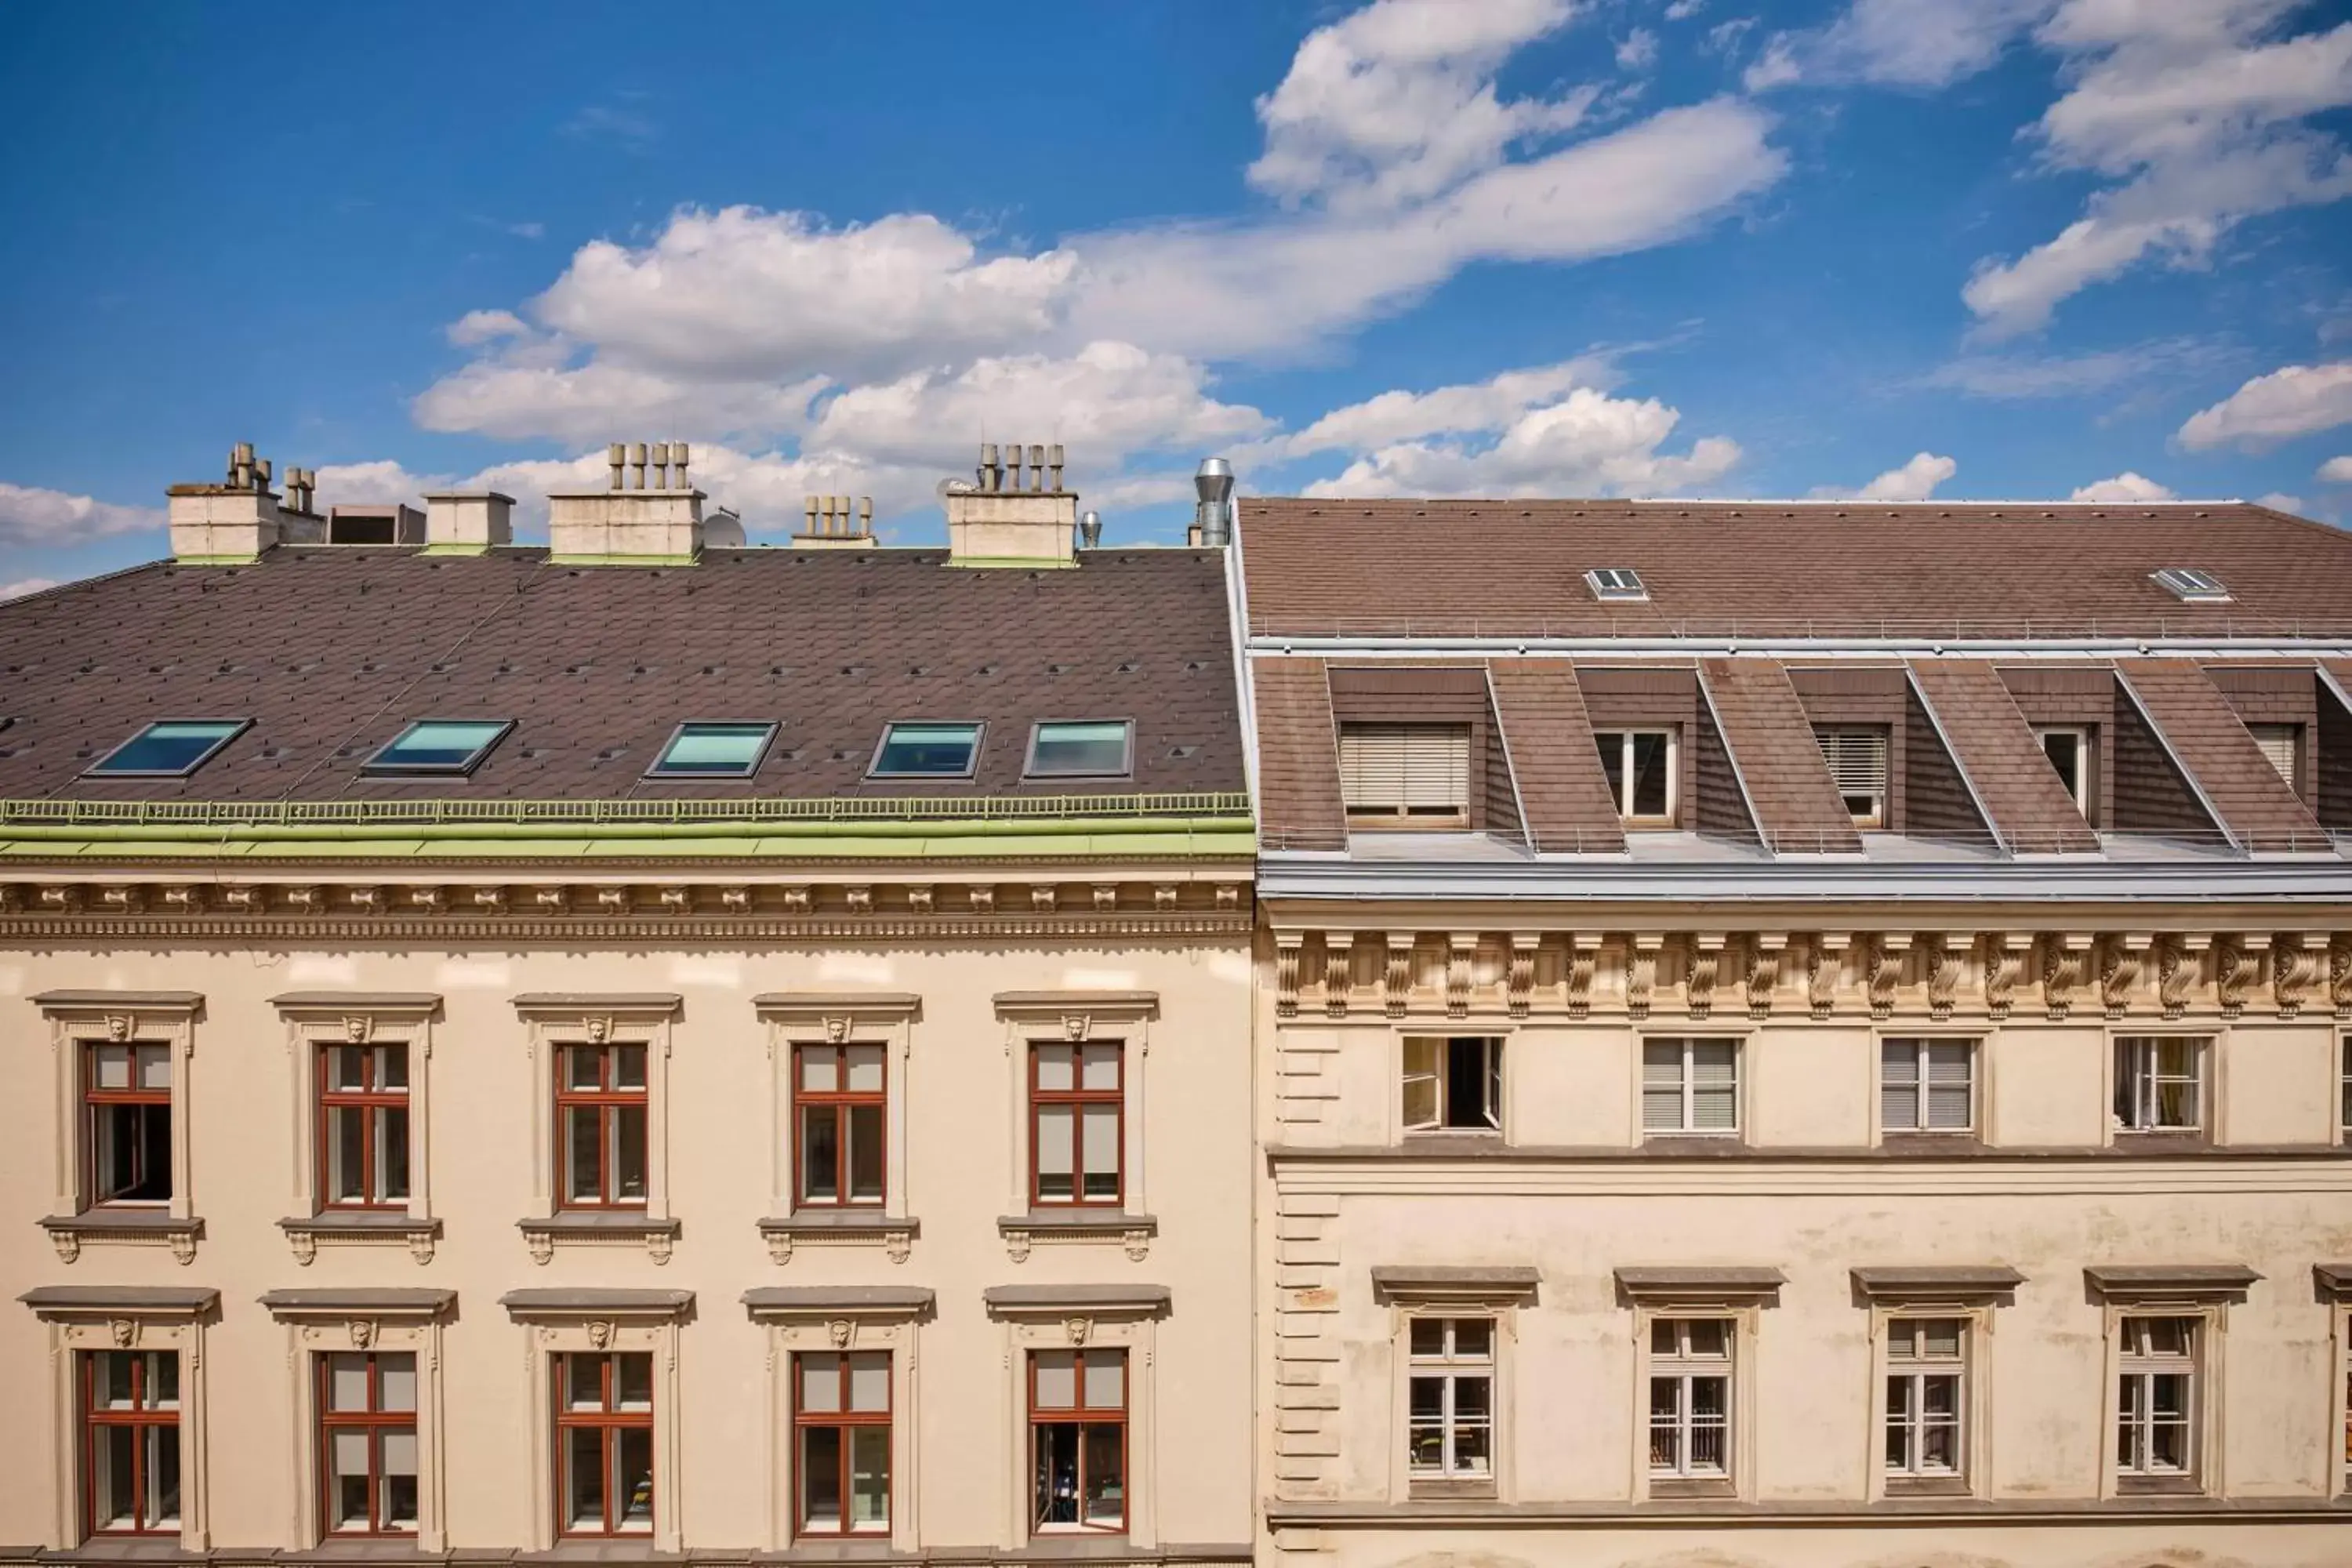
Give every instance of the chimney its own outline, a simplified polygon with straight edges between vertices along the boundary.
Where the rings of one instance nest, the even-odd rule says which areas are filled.
[[[793,549],[874,548],[877,542],[872,533],[873,498],[827,495],[809,495],[804,498],[804,528],[792,539]]]
[[[513,498],[494,490],[442,492],[427,495],[423,537],[427,555],[482,554],[492,547],[510,544]]]
[[[173,559],[184,565],[247,564],[280,542],[298,542],[319,537],[320,520],[304,511],[287,512],[269,486],[270,464],[256,457],[252,444],[238,443],[230,451],[225,480],[216,483],[173,485],[167,489],[169,534]]]
[[[1196,471],[1195,485],[1198,500],[1195,521],[1189,540],[1192,543],[1212,548],[1226,546],[1232,542],[1233,510],[1231,499],[1235,482],[1231,466],[1224,458],[1213,457],[1203,460]]]
[[[684,442],[649,443],[613,443],[606,451],[610,487],[603,491],[550,496],[551,562],[562,565],[684,565],[693,563],[704,545],[703,492],[692,488],[688,476],[689,447]]]
[[[1025,448],[1028,476],[1023,479],[1024,447],[1016,443],[1004,446],[1001,461],[995,444],[982,444],[974,486],[953,480],[943,491],[950,537],[950,563],[958,566],[1065,567],[1076,565],[1076,493],[1063,488],[1064,447],[1032,445]]]

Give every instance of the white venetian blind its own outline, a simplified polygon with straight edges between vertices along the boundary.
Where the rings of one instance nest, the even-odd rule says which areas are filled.
[[[2257,744],[2282,778],[2292,787],[2295,783],[2300,752],[2301,726],[2290,723],[2259,723],[2247,726]]]
[[[1349,723],[1340,726],[1339,759],[1344,803],[1351,815],[1458,816],[1467,812],[1469,729],[1465,724]]]
[[[1886,789],[1888,768],[1888,737],[1884,730],[1851,728],[1823,728],[1815,732],[1841,795],[1883,796]]]

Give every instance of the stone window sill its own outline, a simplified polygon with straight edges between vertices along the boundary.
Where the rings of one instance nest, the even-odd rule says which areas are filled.
[[[398,1211],[326,1210],[310,1216],[289,1216],[278,1223],[287,1236],[298,1265],[310,1266],[320,1245],[405,1246],[420,1266],[431,1262],[443,1228],[439,1218],[418,1217]]]
[[[1001,1216],[997,1224],[1012,1261],[1024,1262],[1036,1244],[1118,1243],[1131,1261],[1142,1261],[1148,1257],[1151,1241],[1157,1233],[1157,1216],[1104,1208],[1072,1205],[1063,1208],[1035,1208],[1025,1215]]]
[[[653,1217],[644,1211],[571,1211],[518,1221],[536,1264],[549,1264],[556,1246],[588,1246],[642,1245],[656,1265],[667,1264],[682,1228],[677,1220]]]
[[[920,1228],[919,1219],[906,1215],[892,1215],[877,1208],[845,1206],[835,1208],[812,1207],[761,1218],[758,1224],[773,1264],[789,1264],[797,1247],[803,1246],[881,1246],[893,1264],[906,1263]]]
[[[51,1215],[39,1221],[64,1263],[76,1262],[85,1244],[169,1246],[178,1264],[190,1265],[205,1227],[201,1217],[173,1217],[163,1207],[109,1206],[86,1210],[74,1215]]]

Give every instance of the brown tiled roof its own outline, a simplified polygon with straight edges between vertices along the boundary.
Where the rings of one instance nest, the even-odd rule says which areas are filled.
[[[2317,821],[2266,758],[2225,697],[2192,661],[2166,659],[2138,659],[2118,667],[2119,679],[2166,746],[2197,784],[2231,837],[2251,847],[2279,847],[2292,841],[2315,846],[2321,837]]]
[[[1783,665],[1765,659],[1711,658],[1699,661],[1701,684],[1759,826],[1778,848],[1794,850],[1856,851],[1862,847],[1850,814],[1838,793],[1803,705]]]
[[[1258,818],[1262,834],[1269,845],[1290,848],[1339,848],[1347,846],[1347,826],[1338,763],[1336,724],[1325,661],[1310,658],[1268,658],[1255,659],[1252,668],[1258,749]]]
[[[2096,851],[2100,844],[2065,789],[1998,671],[1986,661],[1940,659],[1910,663],[1909,678],[1995,832],[2007,845],[2031,852]]]
[[[1738,626],[1751,632],[1961,631],[2019,636],[2093,629],[2115,633],[2352,626],[2352,534],[2239,502],[2150,506],[1527,500],[1365,500],[1247,497],[1238,507],[1253,628],[1305,635],[1333,632],[1598,635]],[[2152,571],[2191,565],[2217,575],[2234,595],[2228,605],[2187,605],[2148,579]],[[1582,574],[1601,566],[1637,569],[1651,596],[1647,605],[1596,602]]]
[[[1530,836],[1538,849],[1612,850],[1624,846],[1622,820],[1599,760],[1591,727],[1572,665],[1565,659],[1496,659],[1488,664],[1489,679]]]
[[[541,549],[438,559],[394,549],[279,548],[247,568],[183,568],[162,563],[0,606],[0,796],[110,799],[798,797],[1233,791],[1245,787],[1221,560],[1216,551],[1088,552],[1076,570],[950,570],[940,551],[711,550],[691,569],[551,566]],[[515,719],[519,725],[469,778],[362,778],[361,762],[412,720],[430,717]],[[250,717],[254,726],[186,780],[82,780],[81,770],[148,721]],[[752,779],[644,780],[641,776],[677,723],[689,720],[780,721],[776,742]],[[1116,719],[1136,721],[1132,780],[1024,780],[1029,729],[1039,719]],[[866,781],[865,773],[887,720],[973,720],[987,725],[975,779]]]

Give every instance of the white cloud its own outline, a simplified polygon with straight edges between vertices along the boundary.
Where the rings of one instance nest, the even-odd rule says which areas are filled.
[[[1781,39],[1775,38],[1766,48],[1742,73],[1742,87],[1749,93],[1758,93],[1795,83],[1802,79],[1802,69],[1795,57]]]
[[[1942,87],[1988,67],[2021,29],[2047,12],[2053,0],[1856,0],[1827,28],[1779,35],[1768,48],[1793,62],[1790,76],[1815,81],[1864,81],[1917,88]]]
[[[2074,489],[2069,499],[2075,501],[2123,504],[2167,501],[2177,498],[2169,488],[2129,469],[2119,474]]]
[[[2200,340],[2183,338],[2074,355],[1964,353],[1921,378],[1921,384],[1992,400],[2024,400],[2080,395],[2102,391],[2126,383],[2142,383],[2159,373],[2210,363],[2219,355],[2219,346]]]
[[[1614,56],[1619,68],[1631,71],[1644,71],[1655,64],[1659,52],[1659,41],[1656,34],[1646,28],[1635,27],[1615,46]]]
[[[1856,491],[1832,487],[1816,487],[1811,493],[1814,498],[1896,501],[1921,501],[1931,499],[1937,488],[1952,478],[1958,468],[1954,458],[1922,450],[1900,467],[1883,472]]]
[[[461,347],[477,346],[505,338],[528,338],[534,335],[531,329],[513,312],[503,310],[477,310],[468,312],[445,330],[449,342]]]
[[[1672,0],[1662,14],[1666,21],[1681,21],[1696,16],[1703,9],[1704,0]]]
[[[0,544],[71,545],[100,538],[163,528],[165,519],[161,509],[131,507],[100,501],[89,496],[0,482]]]
[[[60,580],[43,577],[31,577],[0,584],[0,601],[24,596],[59,585]]]
[[[2270,492],[2257,498],[2254,504],[2297,516],[2305,515],[2303,498],[2284,492]]]
[[[2352,359],[2315,365],[2290,365],[2248,381],[2229,397],[2190,416],[2180,427],[2176,437],[2184,447],[2198,451],[2233,444],[2244,449],[2258,449],[2277,442],[2352,422]]]
[[[2318,467],[2315,477],[2323,483],[2336,484],[2352,484],[2352,454],[2328,459]]]
[[[1423,437],[1500,431],[1532,408],[1552,403],[1580,385],[1606,391],[1619,377],[1608,355],[1594,354],[1547,366],[1503,372],[1485,382],[1444,387],[1419,394],[1398,389],[1328,412],[1302,430],[1271,444],[1281,456],[1297,457],[1329,450],[1364,451]]]
[[[414,401],[411,413],[423,428],[518,438],[547,436],[565,442],[586,442],[650,431],[730,436],[744,432],[775,434],[804,426],[810,400],[827,385],[823,376],[788,383],[671,375],[601,360],[569,368],[496,356],[471,363],[434,384]]]

